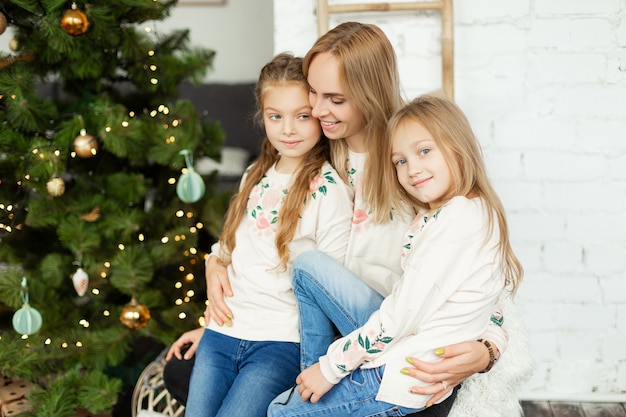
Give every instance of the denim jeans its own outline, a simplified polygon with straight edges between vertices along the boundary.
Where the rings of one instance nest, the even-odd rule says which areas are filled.
[[[248,341],[234,338],[206,329],[196,351],[196,358],[191,377],[189,392],[186,405],[185,415],[189,417],[230,417],[234,416],[265,417],[269,405],[276,396],[295,384],[295,379],[299,372],[299,343],[268,341]]]
[[[272,402],[268,410],[268,417],[325,417],[347,416],[372,417],[395,416],[404,416],[421,410],[402,407],[375,400],[379,388],[384,367],[370,369],[356,369],[348,376],[343,379],[322,397],[317,403],[303,402],[296,387],[283,393]]]
[[[319,361],[319,357],[326,354],[328,346],[333,342],[335,335],[335,327],[344,336],[364,325],[374,311],[378,310],[384,298],[342,264],[320,251],[309,251],[303,253],[296,258],[292,268],[292,278],[293,288],[300,314],[300,358],[301,369],[305,369]]]

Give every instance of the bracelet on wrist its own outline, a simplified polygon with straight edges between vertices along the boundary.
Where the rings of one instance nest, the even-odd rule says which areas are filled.
[[[476,341],[483,343],[487,349],[489,354],[489,362],[486,368],[482,371],[479,372],[481,373],[485,373],[491,370],[492,368],[495,364],[498,358],[497,358],[492,345],[488,340],[480,339]]]

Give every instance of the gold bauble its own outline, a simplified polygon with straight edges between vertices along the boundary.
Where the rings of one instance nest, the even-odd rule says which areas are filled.
[[[73,143],[75,153],[82,158],[90,158],[96,155],[98,148],[98,142],[93,136],[86,133],[85,129],[81,129],[80,135],[76,137]]]
[[[63,179],[58,177],[53,177],[47,182],[46,187],[49,194],[53,197],[58,197],[64,194],[65,190],[65,184]]]
[[[138,303],[134,295],[133,295],[130,302],[123,307],[120,317],[120,320],[123,325],[132,330],[139,330],[147,325],[150,318],[150,311],[145,305]]]
[[[15,52],[18,51],[19,47],[19,42],[17,38],[12,38],[9,42],[9,48],[13,51]]]
[[[89,21],[85,13],[77,8],[75,1],[71,7],[71,9],[65,12],[61,19],[61,26],[65,32],[73,36],[81,35],[85,33],[89,26]]]
[[[4,33],[8,25],[8,23],[6,17],[3,13],[0,12],[0,35]]]

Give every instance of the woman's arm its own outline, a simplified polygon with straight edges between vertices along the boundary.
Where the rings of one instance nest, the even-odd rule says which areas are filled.
[[[224,324],[231,325],[233,318],[232,312],[224,301],[224,297],[232,297],[233,294],[227,272],[227,268],[220,263],[218,256],[211,254],[207,260],[205,270],[205,275],[207,286],[207,298],[208,304],[205,311],[205,318],[207,325],[212,318],[220,327]]]

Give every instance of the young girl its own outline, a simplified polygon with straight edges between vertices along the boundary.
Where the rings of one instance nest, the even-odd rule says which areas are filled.
[[[234,291],[234,296],[228,299],[228,306],[237,319],[225,327],[210,320],[197,347],[195,366],[192,372],[186,407],[186,416],[265,416],[268,404],[277,395],[292,385],[299,370],[298,312],[291,286],[290,272],[293,259],[304,251],[316,249],[343,263],[352,212],[352,194],[328,162],[328,141],[322,138],[319,122],[311,116],[311,108],[308,101],[308,86],[302,72],[302,60],[285,53],[278,55],[261,70],[256,90],[258,107],[257,118],[262,120],[266,135],[259,157],[244,174],[239,192],[232,199],[219,242],[214,245],[210,256],[223,265]]]
[[[413,394],[410,387],[416,382],[401,372],[408,356],[431,362],[440,360],[432,353],[438,346],[477,339],[485,330],[487,322],[503,288],[507,288],[514,293],[523,275],[522,268],[510,245],[504,209],[487,177],[479,145],[464,115],[458,107],[445,98],[425,96],[411,102],[392,117],[388,128],[390,140],[387,152],[395,169],[400,190],[392,201],[396,205],[401,201],[410,202],[417,214],[407,232],[401,260],[403,275],[377,311],[363,311],[365,315],[373,313],[361,327],[333,343],[319,362],[303,371],[297,378],[299,395],[292,395],[286,403],[272,402],[268,416],[377,415],[405,415],[426,408],[428,396]],[[358,277],[324,254],[314,251],[301,256],[315,257],[317,262],[335,266],[335,280],[349,283],[359,294],[375,292]],[[310,274],[311,270],[301,270],[296,260],[293,275]],[[388,169],[384,176],[389,178],[394,174]]]

